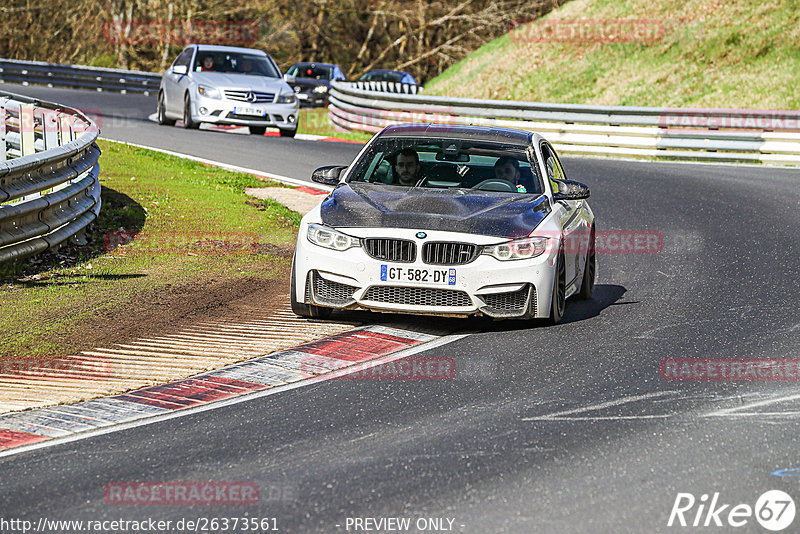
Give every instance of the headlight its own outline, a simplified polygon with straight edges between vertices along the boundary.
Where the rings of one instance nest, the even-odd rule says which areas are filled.
[[[313,91],[315,93],[324,93],[328,92],[328,87],[324,85],[320,85],[320,86],[315,87]]]
[[[278,103],[288,103],[290,104],[295,102],[296,100],[295,94],[293,92],[291,93],[283,93],[279,95],[277,100],[275,101]]]
[[[343,251],[353,247],[360,247],[360,240],[324,226],[315,224],[310,224],[308,228],[307,238],[310,242],[323,247],[335,250]]]
[[[202,96],[215,99],[221,99],[221,94],[219,89],[213,87],[200,85],[198,88],[198,93]]]
[[[529,237],[510,241],[497,245],[484,247],[482,253],[493,256],[495,258],[502,261],[528,259],[536,257],[545,252],[547,244],[547,238],[543,237]]]

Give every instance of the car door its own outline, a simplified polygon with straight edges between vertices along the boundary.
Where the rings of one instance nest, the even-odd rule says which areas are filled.
[[[186,86],[188,86],[189,80],[188,73],[190,68],[194,50],[194,47],[188,47],[179,55],[165,75],[164,92],[165,90],[165,108],[167,112],[173,115],[182,115],[183,111],[183,98]],[[174,72],[174,67],[179,66],[186,66],[187,74],[181,74]]]
[[[588,249],[587,242],[588,231],[586,227],[582,200],[559,200],[553,202],[554,211],[558,218],[563,237],[564,255],[567,287],[581,274]],[[554,195],[560,190],[560,184],[567,178],[555,151],[549,143],[542,141],[541,146],[542,156],[545,168],[545,174],[551,186]]]

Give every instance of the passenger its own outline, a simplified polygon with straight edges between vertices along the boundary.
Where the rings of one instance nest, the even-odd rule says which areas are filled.
[[[214,71],[214,60],[212,56],[207,56],[203,58],[202,63],[202,70],[205,71]]]
[[[395,179],[397,185],[414,186],[418,181],[420,168],[419,161],[419,157],[416,151],[410,148],[406,148],[398,152],[395,157],[393,167]]]

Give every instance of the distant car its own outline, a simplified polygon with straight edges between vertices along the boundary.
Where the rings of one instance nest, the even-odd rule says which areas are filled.
[[[344,81],[346,78],[340,66],[334,64],[301,62],[293,65],[287,70],[286,75],[298,98],[301,106],[317,107],[326,105],[328,101],[328,93],[333,80]]]
[[[410,74],[404,71],[388,70],[371,70],[360,77],[358,81],[382,81],[402,83],[406,84],[417,85],[415,78]]]
[[[158,97],[157,111],[158,123],[164,125],[174,125],[177,120],[183,120],[184,128],[193,129],[204,123],[247,126],[252,134],[263,135],[268,127],[280,129],[280,136],[294,137],[297,130],[299,105],[293,89],[283,80],[276,62],[264,51],[245,48],[194,44],[186,47],[162,77]]]
[[[546,319],[555,324],[561,320],[567,297],[591,299],[596,273],[594,214],[586,201],[590,193],[586,185],[567,179],[553,146],[538,134],[509,129],[468,126],[408,124],[389,126],[372,138],[349,167],[329,166],[315,170],[312,180],[334,186],[333,192],[302,219],[292,265],[290,292],[291,309],[299,316],[325,318],[334,309],[352,309],[446,316],[482,315],[495,318]]]

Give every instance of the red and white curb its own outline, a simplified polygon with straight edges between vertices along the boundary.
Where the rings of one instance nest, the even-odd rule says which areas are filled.
[[[58,443],[110,432],[235,403],[340,376],[350,367],[361,370],[369,366],[378,365],[451,342],[464,335],[442,336],[378,325],[359,328],[192,377],[161,385],[147,387],[110,397],[4,415],[0,417],[0,457]]]

